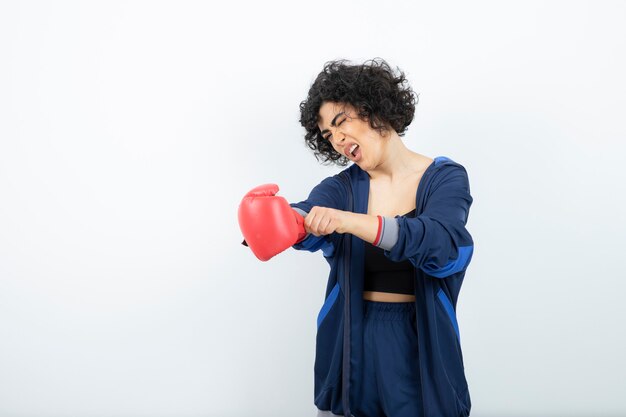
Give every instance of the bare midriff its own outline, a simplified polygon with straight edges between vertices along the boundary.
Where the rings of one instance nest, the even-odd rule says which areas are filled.
[[[408,302],[415,301],[415,296],[409,294],[391,293],[371,291],[363,291],[363,299],[366,300],[380,302]]]

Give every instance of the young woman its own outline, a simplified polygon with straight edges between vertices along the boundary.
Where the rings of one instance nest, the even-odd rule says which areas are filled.
[[[317,319],[314,402],[320,416],[339,415],[361,417],[469,417],[471,405],[464,369],[456,311],[458,295],[473,252],[473,239],[465,227],[472,201],[467,173],[462,165],[445,156],[431,158],[408,149],[401,139],[414,116],[416,97],[402,72],[396,74],[384,60],[377,59],[353,66],[342,60],[328,62],[311,86],[306,99],[300,104],[301,122],[306,131],[305,140],[317,159],[349,168],[326,178],[313,188],[306,200],[289,204],[274,195],[278,187],[261,186],[247,194],[243,219],[264,218],[263,222],[247,220],[254,228],[263,227],[264,231],[245,234],[258,257],[265,260],[290,246],[299,250],[322,251],[330,267],[325,299]]]

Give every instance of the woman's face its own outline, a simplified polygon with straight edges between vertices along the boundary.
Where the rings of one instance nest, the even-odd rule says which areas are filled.
[[[356,109],[349,104],[332,102],[324,102],[320,108],[318,126],[323,138],[329,141],[337,152],[345,156],[365,170],[376,168],[379,163],[379,159],[382,154],[383,146],[385,142],[377,130],[371,128],[368,122],[359,118]]]

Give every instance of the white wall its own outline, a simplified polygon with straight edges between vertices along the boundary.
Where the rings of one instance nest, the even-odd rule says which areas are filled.
[[[624,241],[626,105],[625,2],[560,1],[398,2],[325,0],[314,2],[2,2],[0,15],[0,416],[274,416],[313,415],[313,369],[316,317],[323,300],[328,268],[320,253],[286,252],[266,263],[259,262],[241,242],[235,211],[244,192],[261,183],[276,182],[287,200],[300,201],[317,182],[340,169],[320,166],[305,145],[297,107],[326,60],[345,57],[357,63],[378,56],[405,71],[421,102],[404,142],[414,151],[433,157],[444,154],[467,167],[474,199],[468,226],[476,245],[457,307],[473,416],[605,416],[625,414],[626,365]]]

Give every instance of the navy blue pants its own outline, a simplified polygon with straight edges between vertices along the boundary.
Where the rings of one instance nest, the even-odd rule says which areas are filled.
[[[364,300],[364,350],[363,389],[358,403],[351,406],[352,416],[357,417],[415,417],[420,415],[420,381],[417,356],[418,353],[415,308],[414,302],[377,302]],[[330,411],[318,411],[317,417],[335,416]]]
[[[363,390],[359,404],[354,404],[352,412],[356,417],[414,417],[420,415],[420,381],[417,356],[418,353],[415,308],[414,302],[377,302],[364,300],[364,349]]]

